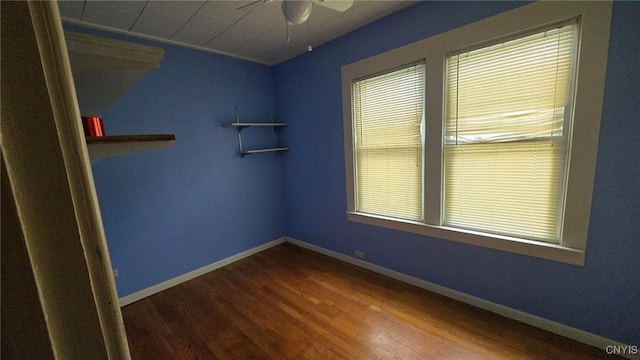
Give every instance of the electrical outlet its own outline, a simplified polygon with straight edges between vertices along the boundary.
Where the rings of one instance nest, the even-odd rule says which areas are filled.
[[[118,269],[114,269],[116,268],[112,269],[113,275],[114,277],[118,277],[119,273],[118,274]]]
[[[357,249],[354,253],[354,256],[357,258],[364,259],[365,257],[365,255],[363,251],[357,251]]]

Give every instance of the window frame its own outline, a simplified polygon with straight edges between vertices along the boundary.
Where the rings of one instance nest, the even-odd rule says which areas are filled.
[[[422,235],[577,265],[584,265],[593,187],[607,63],[612,3],[608,2],[538,2],[514,9],[362,60],[342,67],[343,116],[348,220]],[[580,18],[578,51],[573,99],[573,124],[570,131],[565,189],[564,210],[559,243],[549,243],[443,226],[443,143],[446,57],[452,53],[483,46],[526,34],[574,18]],[[352,125],[352,85],[355,80],[421,61],[425,62],[425,135],[423,172],[424,220],[419,222],[355,212],[355,176]]]
[[[399,67],[386,70],[385,72],[372,74],[364,78],[354,79],[352,81],[351,92],[352,99],[355,92],[355,87],[357,83],[399,71],[405,70],[415,66],[420,66],[422,74],[422,87],[421,91],[423,110],[425,106],[424,90],[426,89],[425,76],[425,66],[423,61],[419,61],[421,62],[405,64]],[[358,152],[357,147],[354,143],[353,150],[353,163],[354,185],[354,208],[357,212],[359,194],[357,190],[359,181],[358,176]],[[420,160],[422,168],[424,165],[424,131],[421,129]],[[424,188],[424,168],[422,172],[420,180],[420,192],[423,192]],[[354,119],[352,124],[353,126],[352,131],[356,131],[357,129],[356,120]],[[354,116],[356,112],[356,107],[354,104],[351,114]],[[421,218],[424,213],[424,204],[421,203],[420,206],[422,211]],[[357,134],[352,133],[352,140],[356,140]],[[363,214],[372,215],[377,215],[373,213],[364,211]],[[421,120],[421,128],[424,124],[424,113]],[[388,215],[391,218],[403,220],[401,218],[395,217]],[[421,221],[421,219],[414,221]]]
[[[560,145],[563,150],[559,155],[562,159],[560,180],[558,191],[558,213],[556,217],[556,223],[561,225],[563,220],[564,204],[565,175],[566,171],[568,147],[571,141],[570,131],[564,131],[564,129],[571,129],[573,121],[573,95],[575,87],[575,79],[577,72],[578,46],[580,39],[580,18],[576,17],[556,23],[549,24],[520,33],[496,39],[468,49],[459,49],[454,52],[445,54],[445,82],[449,75],[449,59],[470,52],[484,49],[503,44],[510,41],[517,40],[545,33],[567,26],[575,26],[575,38],[571,45],[572,56],[571,65],[568,74],[566,97],[567,110],[563,111],[562,130],[561,135],[543,136],[545,137],[536,136],[532,138],[513,139],[507,142],[514,144],[520,142],[535,142],[541,145],[545,140]],[[444,177],[442,184],[443,189],[441,193],[444,199],[441,200],[443,225],[446,226],[446,210],[444,205],[446,197],[446,155],[448,143],[444,135],[442,160]],[[556,229],[556,235],[553,239],[529,238],[529,240],[556,243],[560,240],[561,226]],[[446,86],[443,96],[443,101],[447,102],[450,93],[457,91]],[[447,125],[447,111],[445,108],[443,115],[443,130]],[[483,230],[470,227],[466,229],[483,232]],[[500,235],[519,237],[516,235],[510,235],[504,232]],[[465,144],[473,145],[474,141],[469,141]],[[480,141],[489,145],[490,141]],[[465,228],[448,225],[453,228]]]

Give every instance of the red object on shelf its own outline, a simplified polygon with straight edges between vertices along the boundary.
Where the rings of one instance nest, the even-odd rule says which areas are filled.
[[[103,123],[101,117],[93,117],[83,116],[82,121],[84,132],[86,137],[100,137],[105,135],[104,130]]]

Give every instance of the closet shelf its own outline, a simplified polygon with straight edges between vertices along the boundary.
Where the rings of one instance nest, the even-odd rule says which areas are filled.
[[[165,57],[165,52],[162,48],[106,38],[80,33],[65,31],[65,38],[80,111],[83,116],[101,116],[104,110],[108,108],[148,72],[159,67],[160,61]]]
[[[90,158],[92,164],[102,159],[107,157],[131,153],[164,148],[172,146],[175,141],[175,134],[152,134],[150,135],[120,135],[96,137],[87,137],[86,140]]]

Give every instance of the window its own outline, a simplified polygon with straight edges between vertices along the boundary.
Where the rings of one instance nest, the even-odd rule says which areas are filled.
[[[424,94],[424,65],[417,64],[387,73],[356,81],[353,85],[353,106],[356,185],[356,209],[361,212],[413,220],[422,220],[422,142],[421,130],[423,118]]]
[[[608,45],[611,4],[598,2],[538,2],[342,67],[342,78],[348,220],[574,264],[584,263]]]
[[[568,136],[562,131],[569,123],[572,108],[569,95],[573,87],[572,76],[575,68],[576,44],[578,25],[574,23],[556,26],[508,41],[448,56],[446,63],[446,100],[444,134],[444,225],[550,242],[558,243],[566,163],[565,150],[568,144]]]

